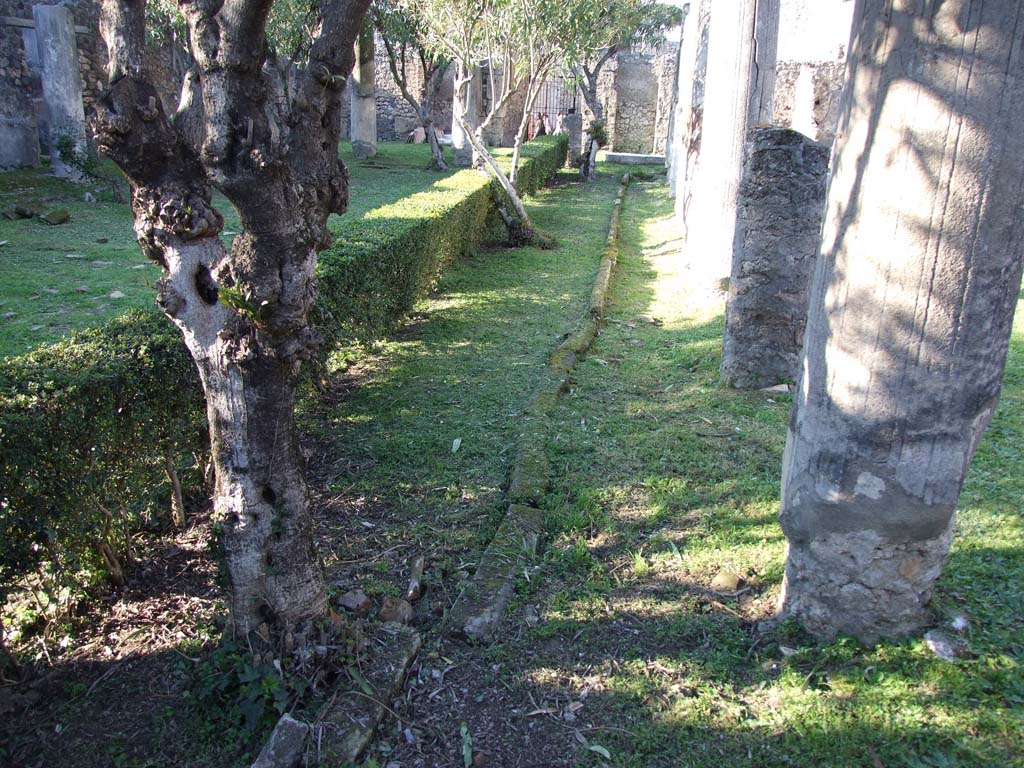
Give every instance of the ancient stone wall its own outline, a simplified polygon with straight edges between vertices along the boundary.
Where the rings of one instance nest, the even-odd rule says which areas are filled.
[[[10,138],[5,131],[14,127],[23,148],[0,153],[0,165],[36,164],[24,161],[33,153],[21,150],[33,141],[31,123],[35,122],[35,134],[45,150],[49,145],[49,115],[43,102],[37,43],[32,11],[32,5],[66,5],[71,12],[77,32],[76,36],[85,115],[90,115],[104,86],[106,63],[106,50],[98,34],[99,4],[94,0],[81,0],[58,3],[58,0],[42,0],[36,3],[25,0],[0,0],[0,16],[22,22],[14,24],[7,22],[0,24],[0,123],[5,129],[3,140]]]
[[[839,104],[846,67],[846,59],[852,21],[854,0],[786,0],[781,6],[780,17],[777,75],[775,89],[773,123],[794,129],[827,146],[833,143],[839,117]]]
[[[22,38],[24,30],[15,26],[0,25],[0,168],[39,165],[39,140],[30,85],[31,72],[25,57]],[[0,16],[14,16],[17,10],[9,0],[0,0]],[[27,18],[31,17],[30,10]]]
[[[603,106],[610,150],[620,152],[661,153],[665,151],[671,112],[674,101],[675,75],[678,56],[678,43],[668,43],[652,52],[621,52],[605,65],[599,77],[598,97]]]
[[[773,120],[775,124],[792,128],[828,146],[833,143],[839,118],[840,100],[846,63],[838,60],[821,62],[780,62],[777,68],[776,89]]]
[[[723,382],[739,388],[759,388],[798,380],[810,285],[818,252],[824,213],[829,148],[789,129],[763,126],[750,129],[738,197],[732,268],[726,314],[721,370]]]
[[[509,97],[501,111],[497,114],[484,131],[483,136],[486,143],[491,146],[509,147],[513,145],[522,118],[524,105],[526,100],[526,83]],[[490,86],[486,68],[484,68],[482,82],[482,99],[481,114],[485,116],[490,108]],[[500,76],[495,85],[501,89]]]

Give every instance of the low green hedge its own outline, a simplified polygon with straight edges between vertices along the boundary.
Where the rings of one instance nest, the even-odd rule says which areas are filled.
[[[105,548],[124,556],[142,515],[155,504],[170,504],[165,462],[168,451],[178,465],[196,465],[189,457],[205,454],[204,409],[197,376],[177,329],[155,310],[136,310],[99,328],[82,331],[61,342],[0,363],[0,607],[16,580],[44,564],[56,584],[62,575],[106,572]],[[480,244],[493,205],[491,186],[484,175],[468,170],[438,180],[432,189],[371,212],[360,221],[346,222],[335,230],[335,244],[319,256],[317,322],[325,338],[324,353],[343,340],[378,338],[397,326],[452,260]],[[521,189],[533,193],[563,165],[567,141],[562,137],[546,137],[526,145],[520,178]],[[202,481],[195,470],[186,479],[195,487]]]
[[[327,350],[340,340],[381,338],[395,328],[434,284],[446,265],[480,245],[488,229],[487,221],[494,209],[492,194],[496,193],[486,176],[470,169],[440,180],[430,189],[369,212],[362,220],[349,222],[334,230],[334,245],[319,255],[318,282],[318,324],[326,340]],[[517,184],[523,194],[534,194],[564,165],[568,142],[565,136],[546,136],[525,144]],[[506,165],[509,158],[499,158]]]
[[[181,341],[180,332],[156,311],[134,310],[102,327],[80,331],[64,341],[0,363],[0,605],[14,580],[45,562],[52,582],[64,583],[70,574],[104,574],[110,569],[104,555],[124,559],[140,516],[155,502],[169,503],[165,450],[177,461],[181,452],[200,452],[203,444],[203,400],[194,366]]]

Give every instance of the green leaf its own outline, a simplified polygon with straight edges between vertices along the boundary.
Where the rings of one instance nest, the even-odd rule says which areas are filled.
[[[469,731],[468,726],[464,721],[460,726],[460,731],[462,743],[462,755],[465,768],[472,768],[473,762],[473,758],[472,737]]]
[[[375,696],[378,694],[357,668],[351,665],[348,669],[348,673],[359,686],[364,693],[370,696]]]
[[[588,747],[589,750],[594,752],[600,755],[606,759],[611,759],[611,756],[608,750],[604,747],[600,745],[596,744],[590,744]]]

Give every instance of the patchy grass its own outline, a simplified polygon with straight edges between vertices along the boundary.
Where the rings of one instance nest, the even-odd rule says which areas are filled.
[[[92,185],[76,185],[48,176],[46,168],[0,173],[0,211],[18,204],[42,212],[60,208],[70,211],[71,221],[54,227],[37,220],[0,220],[0,241],[9,241],[0,248],[0,270],[6,279],[0,291],[0,357],[21,354],[43,343],[58,340],[71,331],[105,322],[130,307],[150,305],[153,300],[153,284],[161,272],[142,256],[134,236],[129,206],[116,202],[108,189]],[[354,161],[349,142],[343,142],[339,151],[349,168],[352,193],[349,210],[344,217],[331,217],[334,222],[363,216],[367,212],[424,189],[455,171],[444,174],[426,170],[430,155],[427,145],[381,144],[379,154],[371,160]],[[225,216],[225,239],[238,231],[238,218],[225,198],[217,196],[217,207]],[[83,202],[86,191],[96,196],[98,202]],[[109,174],[118,172],[108,163]]]
[[[404,696],[390,704],[401,719],[384,726],[364,765],[462,766],[464,744],[482,765],[677,768],[800,766],[915,768],[1024,766],[1024,644],[1024,535],[1019,502],[1024,486],[1024,315],[1015,330],[1002,404],[979,451],[963,494],[959,536],[935,597],[940,616],[965,613],[972,655],[954,663],[938,662],[918,639],[865,648],[847,638],[819,645],[789,625],[759,636],[754,623],[773,614],[782,573],[785,542],[776,522],[782,449],[792,397],[775,393],[738,393],[718,387],[722,299],[701,291],[680,257],[664,185],[636,184],[625,201],[621,249],[606,325],[553,415],[547,447],[555,481],[545,504],[547,531],[543,562],[525,571],[499,643],[486,649],[443,637],[444,616],[504,512],[503,486],[525,404],[546,357],[584,310],[604,240],[617,179],[608,171],[596,185],[579,186],[566,174],[529,204],[538,224],[561,239],[559,250],[516,249],[485,252],[455,264],[399,335],[366,351],[342,372],[325,400],[304,406],[321,517],[319,535],[335,594],[360,585],[377,603],[405,592],[409,555],[426,555],[425,596],[415,604],[415,623],[427,637]],[[53,707],[37,720],[14,720],[20,738],[46,744],[45,764],[246,765],[256,747],[182,703],[186,670],[216,670],[218,661],[200,647],[207,635],[192,626],[189,641],[125,663],[105,678],[108,665],[50,681]],[[127,712],[132,690],[156,679],[139,719],[84,716],[113,706]],[[724,569],[744,579],[738,594],[715,591],[711,582]],[[180,654],[205,658],[196,666]]]
[[[599,260],[619,177],[610,169],[593,185],[578,185],[569,171],[559,174],[554,188],[542,190],[528,205],[537,225],[559,237],[560,247],[554,250],[530,248],[486,250],[449,268],[431,298],[421,303],[404,330],[367,351],[341,378],[335,403],[316,408],[306,422],[319,436],[325,456],[335,457],[326,478],[339,505],[362,522],[353,529],[347,520],[345,542],[334,548],[327,562],[356,560],[364,552],[399,546],[405,555],[413,549],[428,551],[444,573],[467,569],[492,535],[506,504],[501,488],[512,459],[521,415],[549,354],[582,317]],[[378,573],[358,568],[346,574],[346,582],[372,578],[373,589],[380,590]]]
[[[337,385],[322,402],[304,402],[301,422],[310,433],[311,471],[319,518],[318,546],[326,559],[334,595],[359,585],[379,607],[384,598],[405,594],[408,556],[426,554],[426,596],[416,603],[416,622],[436,646],[424,652],[413,676],[433,685],[439,628],[461,582],[492,534],[503,506],[501,493],[521,412],[546,357],[582,315],[599,261],[617,186],[617,168],[592,185],[579,185],[568,171],[527,203],[538,224],[561,238],[558,250],[491,250],[452,264],[438,288],[396,338],[363,351],[358,363],[337,374]],[[184,560],[184,540],[159,557],[160,581],[137,573],[129,590],[110,599],[118,622],[90,616],[91,635],[79,624],[68,650],[50,638],[51,673],[39,695],[23,698],[20,689],[0,690],[0,761],[19,765],[118,766],[181,765],[208,768],[251,765],[280,703],[296,699],[274,672],[248,664],[248,654],[215,649],[214,601],[221,595],[212,572],[208,523],[189,531],[204,541],[201,569]],[[138,582],[162,594],[139,611]],[[424,719],[416,725],[419,743],[434,742],[434,732]],[[481,663],[474,649],[459,672],[475,675]],[[472,685],[499,685],[497,675],[484,669]],[[447,745],[449,736],[438,732],[436,744]],[[444,765],[428,756],[422,766]],[[180,605],[191,602],[186,616]]]

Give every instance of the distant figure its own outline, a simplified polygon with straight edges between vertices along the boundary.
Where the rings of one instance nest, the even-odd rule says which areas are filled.
[[[547,135],[547,129],[545,123],[546,115],[538,114],[536,118],[535,125],[536,129],[533,137]]]
[[[546,130],[546,131],[550,136],[557,132],[556,127],[556,121],[547,113],[543,113],[543,120]]]

